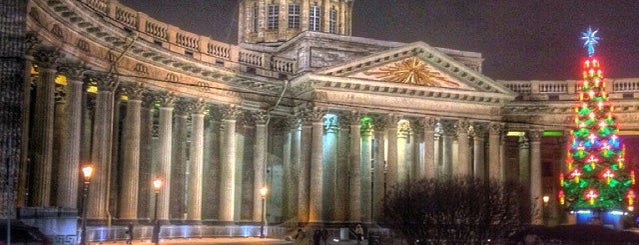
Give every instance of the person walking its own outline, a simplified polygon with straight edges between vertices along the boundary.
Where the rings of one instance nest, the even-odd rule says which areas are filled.
[[[320,245],[321,235],[321,231],[319,230],[315,230],[312,239],[313,237],[313,245]]]
[[[321,238],[322,240],[324,245],[328,245],[328,242],[327,241],[329,236],[328,231],[326,228],[322,228],[321,233]]]
[[[355,229],[355,234],[357,238],[357,244],[360,244],[361,241],[363,241],[364,235],[364,231],[361,225],[362,224],[357,224],[356,228]]]
[[[133,234],[133,228],[134,228],[132,223],[129,223],[127,226],[126,234],[127,234],[126,244],[132,244],[132,241],[134,237]]]
[[[298,228],[297,232],[294,237],[295,241],[295,244],[300,245],[307,245],[307,242],[306,235],[303,229],[302,228]]]

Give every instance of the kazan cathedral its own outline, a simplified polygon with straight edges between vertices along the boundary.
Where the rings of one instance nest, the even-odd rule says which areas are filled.
[[[529,190],[532,206],[528,221],[534,224],[570,223],[558,201],[558,180],[566,155],[566,142],[574,120],[577,80],[557,81],[505,81],[492,79],[482,74],[482,54],[431,46],[425,42],[402,43],[351,36],[353,0],[239,0],[238,44],[224,43],[158,20],[113,0],[28,0],[26,19],[27,29],[21,152],[17,177],[16,216],[56,236],[55,243],[77,242],[78,216],[85,215],[88,242],[122,238],[128,225],[136,225],[136,236],[149,237],[153,220],[162,223],[161,238],[215,236],[255,236],[265,223],[268,236],[275,236],[281,227],[295,227],[299,224],[350,225],[360,223],[373,227],[379,219],[384,196],[392,186],[416,179],[469,175],[479,179],[518,180]],[[626,161],[630,166],[639,166],[639,78],[606,79],[610,98],[615,103],[619,134],[627,146]],[[90,165],[93,171],[84,179],[81,169]]]

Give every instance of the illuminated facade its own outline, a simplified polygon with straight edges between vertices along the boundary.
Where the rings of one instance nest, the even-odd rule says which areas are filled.
[[[576,81],[496,81],[482,74],[482,56],[478,53],[433,47],[423,42],[399,43],[350,36],[352,0],[298,0],[261,1],[245,0],[240,2],[239,46],[181,30],[111,0],[30,0],[28,10],[29,49],[27,55],[30,78],[24,109],[28,110],[20,171],[18,207],[79,208],[79,164],[92,163],[95,170],[88,197],[88,218],[97,224],[149,221],[154,216],[152,180],[159,176],[166,183],[158,195],[158,219],[167,222],[199,225],[258,222],[262,215],[259,188],[268,186],[266,217],[270,222],[335,223],[375,222],[387,187],[413,178],[470,175],[480,178],[518,179],[531,188],[531,223],[540,224],[544,216],[556,223],[559,217],[557,176],[566,155],[565,138],[574,118],[573,107],[576,100]],[[617,122],[627,145],[639,146],[639,105],[639,78],[607,79],[611,98],[617,107]],[[549,208],[543,210],[543,195],[550,195]],[[632,169],[639,161],[637,157],[626,159]]]

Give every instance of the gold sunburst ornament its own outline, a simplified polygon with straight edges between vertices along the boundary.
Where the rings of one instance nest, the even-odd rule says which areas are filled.
[[[366,75],[371,75],[386,81],[400,83],[428,86],[449,87],[460,87],[459,84],[448,80],[440,75],[439,72],[433,71],[422,61],[416,57],[412,57],[392,64],[388,66],[379,68],[377,71],[373,71],[365,72]]]

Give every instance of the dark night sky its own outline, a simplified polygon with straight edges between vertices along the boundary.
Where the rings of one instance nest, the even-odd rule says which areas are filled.
[[[613,78],[639,77],[639,0],[541,0],[490,0],[486,1],[468,0],[449,1],[411,0],[356,0],[354,9],[353,36],[404,42],[423,41],[433,46],[470,51],[481,52],[484,58],[484,73],[495,79],[520,80],[555,80],[580,79],[580,63],[586,51],[578,37],[590,26],[597,28],[602,39],[596,50],[603,65],[604,75]],[[124,4],[161,21],[168,22],[185,30],[208,36],[221,41],[236,43],[237,23],[237,7],[239,0],[119,0]]]

